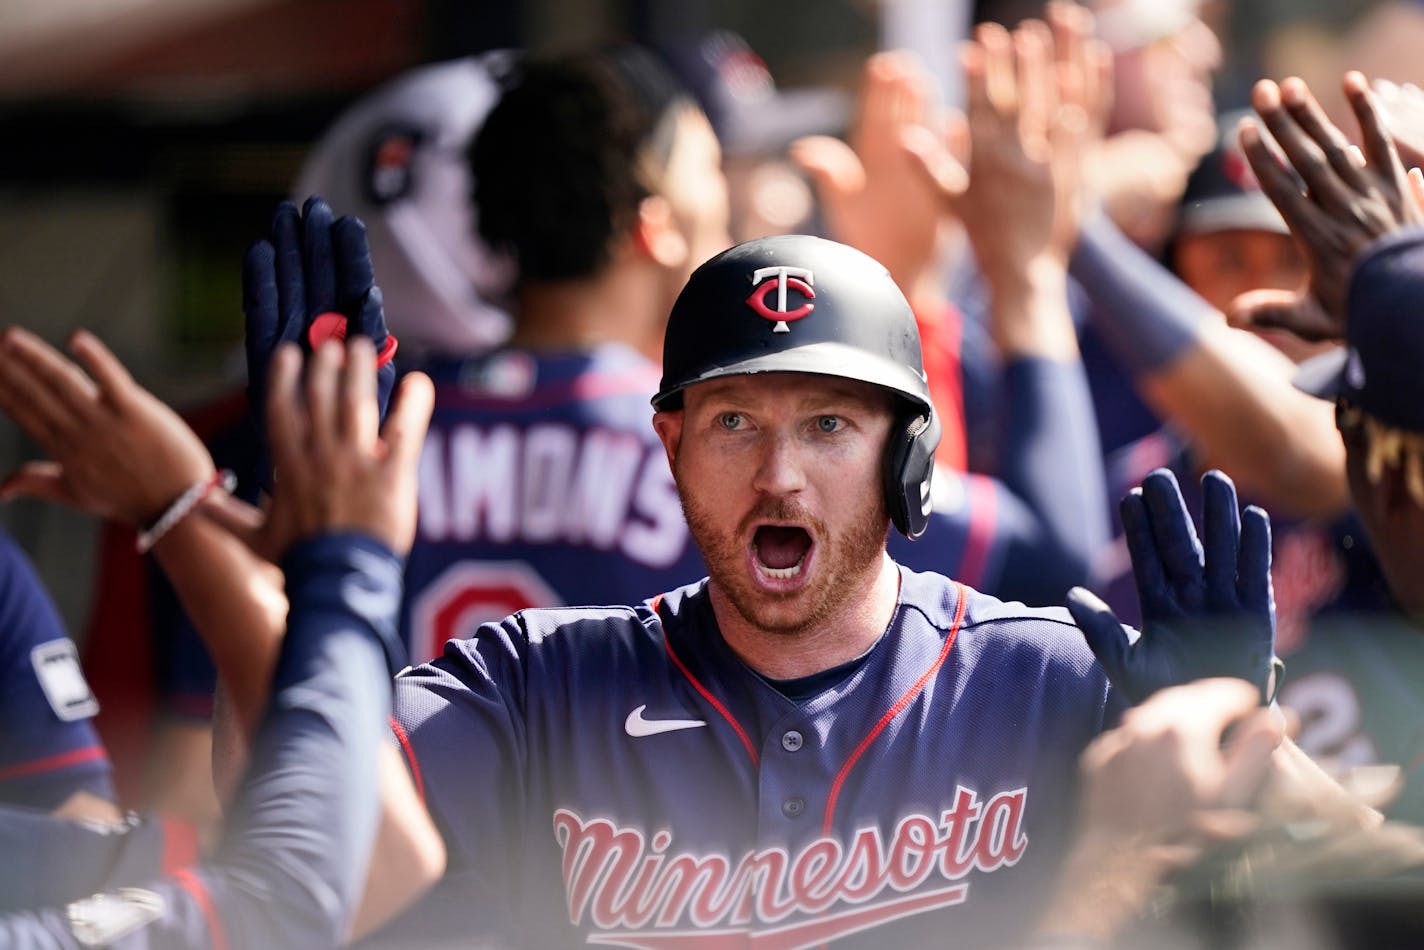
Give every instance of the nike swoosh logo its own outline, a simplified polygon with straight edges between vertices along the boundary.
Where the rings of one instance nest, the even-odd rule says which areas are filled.
[[[625,730],[630,737],[644,737],[662,733],[707,726],[704,720],[686,719],[648,720],[643,717],[646,705],[641,705],[630,712],[625,721]]]

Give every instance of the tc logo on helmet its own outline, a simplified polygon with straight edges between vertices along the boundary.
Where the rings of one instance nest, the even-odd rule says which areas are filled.
[[[775,266],[756,269],[750,279],[757,286],[745,301],[759,316],[776,323],[772,332],[783,333],[789,332],[789,322],[801,319],[810,314],[815,306],[809,301],[815,298],[813,273],[808,269],[784,266]],[[796,290],[807,301],[794,310],[787,310],[787,288]],[[766,298],[774,288],[777,292],[774,309],[768,306]]]

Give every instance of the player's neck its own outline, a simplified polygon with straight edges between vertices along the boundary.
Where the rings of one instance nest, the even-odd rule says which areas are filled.
[[[771,679],[784,680],[810,676],[854,659],[869,650],[886,630],[892,620],[899,597],[899,569],[886,554],[869,577],[860,594],[847,600],[844,607],[815,626],[798,632],[766,631],[750,623],[731,603],[714,582],[710,588],[711,603],[723,638],[737,655],[754,670]]]
[[[589,350],[611,343],[622,343],[647,354],[655,354],[661,343],[662,323],[655,315],[658,304],[652,291],[617,270],[610,270],[590,279],[526,284],[519,289],[515,329],[510,341],[514,346],[537,351]]]

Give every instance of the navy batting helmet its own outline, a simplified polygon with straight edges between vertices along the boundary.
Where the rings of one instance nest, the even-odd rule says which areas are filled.
[[[919,333],[908,302],[883,266],[854,248],[812,236],[788,235],[749,241],[717,255],[694,272],[672,308],[666,332],[661,386],[652,401],[656,410],[680,409],[683,390],[691,384],[727,376],[771,372],[801,372],[858,380],[892,390],[900,404],[886,454],[884,480],[887,508],[896,527],[911,539],[920,536],[928,524],[933,455],[941,434],[923,369]]]

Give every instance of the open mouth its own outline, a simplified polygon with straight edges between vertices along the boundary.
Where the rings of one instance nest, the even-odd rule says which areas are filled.
[[[757,528],[752,541],[753,554],[760,568],[768,578],[779,580],[791,580],[800,574],[812,545],[811,537],[803,528],[792,526],[764,525]]]

